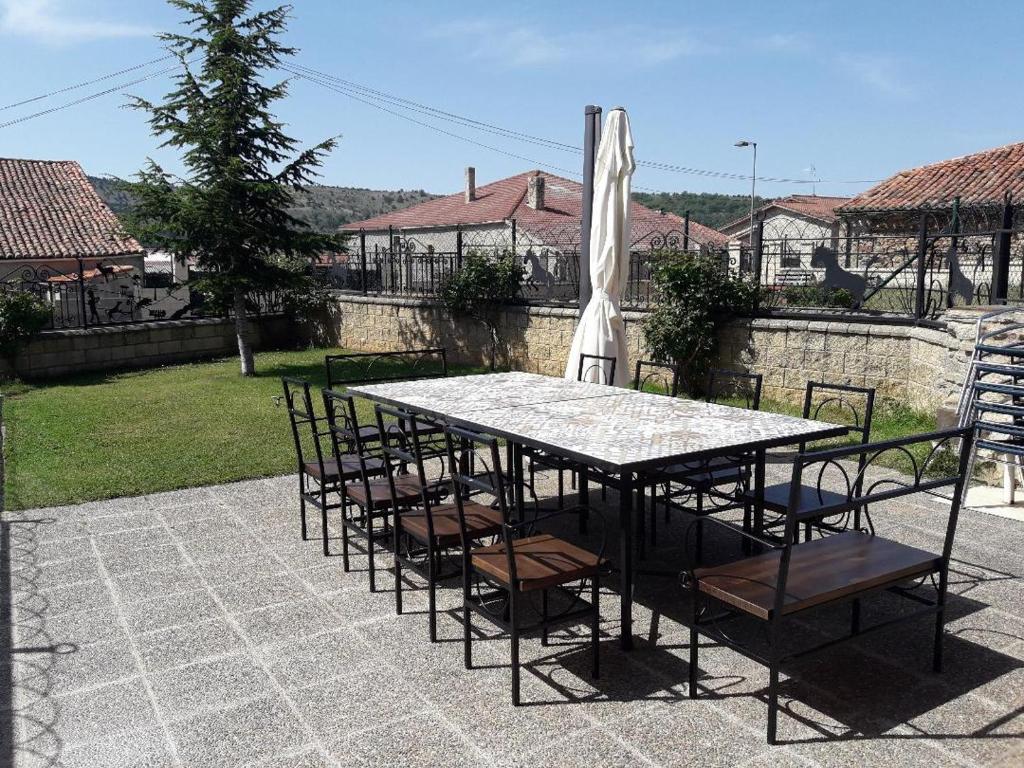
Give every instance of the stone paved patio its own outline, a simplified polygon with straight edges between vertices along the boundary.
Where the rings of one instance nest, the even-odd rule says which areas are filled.
[[[395,617],[390,575],[381,575],[382,593],[368,594],[364,556],[354,557],[354,571],[344,574],[339,557],[323,558],[317,541],[299,539],[294,477],[3,515],[1,559],[3,583],[0,764],[18,768],[154,766],[386,766],[879,765],[1024,765],[1024,527],[1018,522],[965,510],[956,544],[945,674],[930,673],[930,631],[924,624],[872,636],[793,666],[785,683],[779,748],[764,744],[766,672],[725,648],[702,647],[703,699],[687,699],[687,639],[681,590],[673,580],[641,579],[637,595],[637,650],[627,655],[618,649],[614,583],[605,586],[601,680],[589,680],[587,648],[562,631],[548,649],[532,638],[524,643],[524,708],[509,704],[508,642],[492,633],[473,648],[479,669],[463,670],[456,588],[441,590],[440,644],[427,642],[424,590],[405,591],[406,615]],[[938,547],[941,501],[892,509],[881,529],[907,543]],[[678,522],[664,535],[660,558],[673,562]]]

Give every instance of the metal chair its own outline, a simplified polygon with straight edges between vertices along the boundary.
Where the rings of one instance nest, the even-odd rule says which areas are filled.
[[[325,365],[329,390],[333,390],[350,384],[444,377],[448,375],[447,349],[439,347],[385,352],[362,352],[325,355]]]
[[[557,496],[559,508],[563,508],[565,495],[564,480],[564,472],[570,472],[570,486],[576,489],[581,472],[581,468],[578,463],[561,456],[525,446],[522,449],[523,456],[529,459],[529,477],[531,490],[535,488],[536,467],[555,470],[557,474]],[[577,381],[584,382],[591,372],[596,372],[602,383],[610,386],[613,384],[616,366],[616,358],[612,357],[580,353],[577,372]],[[580,532],[586,532],[586,510],[580,517]],[[601,484],[602,500],[606,494],[606,488]]]
[[[652,361],[638,360],[635,365],[632,389],[639,391],[652,391],[656,393],[677,397],[679,392],[681,373],[681,369],[679,365]]]
[[[423,417],[383,405],[377,405],[375,410],[378,427],[383,437],[382,448],[393,509],[395,600],[396,614],[401,615],[403,610],[403,569],[409,569],[426,579],[428,586],[428,621],[430,642],[437,642],[436,613],[436,585],[444,578],[442,558],[446,551],[462,545],[462,528],[457,507],[451,501],[440,503],[448,493],[450,480],[442,479],[447,452],[444,447],[438,452],[428,437],[420,433]],[[468,538],[474,543],[501,534],[502,515],[497,509],[465,499],[463,511]],[[412,467],[421,492],[417,504],[403,504],[400,473],[404,467]],[[427,477],[427,464],[433,460],[441,475],[433,483]]]
[[[537,523],[574,511],[569,509],[540,512],[526,520],[514,519],[501,464],[498,439],[453,427],[446,427],[448,463],[452,471],[452,493],[458,514],[463,551],[463,627],[464,661],[467,669],[472,668],[472,613],[481,616],[511,634],[512,704],[520,705],[520,639],[524,634],[540,631],[542,644],[547,645],[549,630],[553,627],[589,619],[593,678],[599,676],[599,578],[606,565],[602,551],[596,554],[538,530]],[[466,499],[470,494],[483,494],[494,499],[502,520],[500,540],[493,545],[473,548],[473,532],[469,526],[472,510]],[[540,594],[539,620],[524,624],[524,613],[530,595]],[[568,608],[554,615],[549,612],[551,591],[570,601]],[[470,451],[484,471],[469,475],[462,470],[468,462],[461,452]],[[590,603],[581,599],[589,581]],[[578,593],[567,588],[570,584],[578,584]]]
[[[724,401],[735,401],[724,403],[731,405],[736,401],[743,403],[739,406],[751,410],[759,410],[764,376],[760,374],[722,369],[712,369],[709,373],[707,380],[705,402],[720,404]]]
[[[617,361],[616,357],[581,353],[579,357],[577,376],[577,382],[589,381],[592,373],[596,373],[597,382],[610,386],[614,384]]]
[[[770,549],[766,552],[723,565],[686,568],[682,581],[691,596],[689,680],[690,697],[698,695],[699,634],[731,648],[769,668],[767,743],[776,744],[780,664],[864,634],[927,615],[934,616],[933,670],[941,671],[949,564],[973,441],[973,426],[871,444],[849,446],[799,455],[793,466],[782,543],[768,541],[711,517],[707,520]],[[952,498],[941,553],[933,553],[860,530],[851,530],[797,544],[800,525],[874,505],[880,505],[914,494],[932,494],[940,488],[952,488]],[[808,616],[814,609],[828,609],[844,604],[851,605],[850,633],[783,655],[781,645],[790,633],[803,640],[809,637]],[[908,598],[907,604],[922,606],[864,629],[861,625],[861,601],[885,589]],[[883,455],[907,456],[913,446],[929,451],[923,463],[915,462],[912,478],[896,477],[882,465],[877,477],[865,477],[874,466],[884,464]],[[726,624],[736,618],[760,623],[767,632],[767,654],[741,643]],[[822,503],[804,506],[804,478],[812,478]],[[957,458],[957,467],[951,475],[938,455],[952,448]],[[858,458],[858,472],[852,478],[843,463]],[[931,583],[936,592],[933,601],[917,592]],[[825,494],[831,481],[838,485],[838,497]],[[858,457],[864,453],[869,457],[862,465]]]
[[[353,396],[325,389],[323,396],[335,457],[341,457],[346,446],[351,446],[358,465],[358,474],[352,481],[341,484],[342,540],[343,567],[346,572],[350,570],[349,553],[349,535],[354,534],[366,541],[370,587],[371,592],[376,591],[375,547],[378,539],[387,540],[390,532],[389,519],[395,506],[413,506],[420,500],[422,491],[417,478],[405,475],[392,481],[389,477],[380,478],[388,472],[381,441],[376,444],[376,451],[362,439]],[[382,527],[380,531],[375,531],[375,524],[379,521]]]
[[[331,436],[330,428],[323,428],[327,423],[326,417],[317,417],[313,407],[310,382],[296,378],[282,377],[283,401],[287,408],[296,452],[299,488],[300,512],[302,539],[308,539],[306,507],[308,503],[320,511],[324,555],[329,555],[328,512],[342,507],[342,501],[332,501],[332,497],[339,494],[343,483],[358,476],[359,470],[358,460],[348,447],[336,454],[330,449],[326,458],[322,440]],[[383,469],[379,462],[367,466],[368,472],[379,475]]]
[[[875,395],[874,388],[809,381],[806,387],[801,417],[808,419],[822,420],[847,426],[849,432],[857,434],[863,446],[870,441]],[[790,488],[788,483],[779,483],[765,487],[763,494],[763,509],[783,516],[788,506]],[[830,499],[836,501],[836,494],[826,490],[820,491],[824,496],[819,496],[815,488],[805,485],[801,492],[801,507],[820,506]],[[817,521],[806,521],[804,527],[805,538],[809,539],[814,529],[824,532],[846,527],[845,521],[834,521],[824,518]],[[745,495],[749,503],[744,518],[745,529],[750,531],[751,523],[749,506],[756,502],[756,495],[749,488]],[[863,522],[861,507],[852,511],[854,530],[860,530]],[[784,527],[785,517],[764,526],[768,529]],[[858,468],[862,467],[867,460],[867,453],[861,453],[858,457]],[[807,452],[809,446],[807,442],[800,442],[799,453]],[[823,448],[822,443],[810,447]]]
[[[663,485],[664,523],[670,522],[672,508],[677,507],[700,519],[708,515],[746,507],[746,501],[743,496],[749,484],[752,456],[746,454],[737,456],[721,456],[701,461],[668,466],[652,478],[656,485]],[[713,369],[708,376],[704,401],[713,404],[739,404],[749,410],[760,410],[763,375],[722,369]],[[656,518],[657,496],[652,497],[651,531],[650,544],[656,547]],[[695,547],[699,557],[703,549],[703,525],[697,524]],[[638,515],[638,537],[642,551],[644,536],[642,515]],[[709,508],[706,503],[709,499],[713,505]]]

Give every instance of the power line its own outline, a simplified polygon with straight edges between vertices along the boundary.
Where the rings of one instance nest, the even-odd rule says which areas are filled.
[[[288,66],[315,77],[331,82],[369,98],[390,104],[485,132],[503,136],[567,152],[582,153],[582,148],[470,118],[453,113],[382,91],[299,64],[289,64]]]
[[[89,80],[55,90],[16,102],[0,106],[1,111],[21,106],[74,90],[123,75],[152,65],[174,57],[172,53],[152,60]]]
[[[135,79],[63,104],[0,123],[0,130],[32,119],[57,112],[101,97],[128,87],[174,71],[179,67],[173,66],[156,71]]]
[[[362,97],[345,89],[316,77],[309,75],[279,64],[280,69],[308,81],[384,112],[442,134],[506,156],[528,162],[538,167],[543,167],[577,177],[582,175],[577,171],[553,165],[500,148],[490,145],[409,116]]]
[[[299,64],[289,65],[309,75],[333,83],[347,91],[351,97],[352,90],[368,99],[389,103],[394,106],[463,125],[470,128],[562,151],[582,153],[582,149],[576,146],[500,126],[453,113],[333,75]],[[637,166],[668,172],[732,180],[751,181],[752,175],[695,168],[671,163],[638,159]],[[756,181],[805,185],[819,183],[848,184],[876,183],[882,179],[838,180],[803,179],[782,177],[758,176]]]

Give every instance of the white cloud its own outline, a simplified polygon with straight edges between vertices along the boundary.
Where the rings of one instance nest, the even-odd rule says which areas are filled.
[[[908,89],[899,75],[900,63],[893,57],[885,54],[867,53],[850,54],[846,53],[838,56],[838,63],[847,73],[873,89],[883,94],[891,96],[907,95]]]
[[[147,27],[114,21],[106,21],[88,18],[88,3],[81,3],[81,13],[76,15],[65,0],[0,0],[0,34],[27,38],[42,42],[56,44],[108,38],[118,38],[140,36],[153,34],[153,30]]]
[[[639,27],[559,33],[551,33],[532,25],[501,22],[492,20],[465,20],[439,25],[430,31],[433,36],[460,44],[465,56],[490,61],[509,68],[539,67],[592,55],[598,51],[606,58],[615,57],[645,65],[661,64],[682,57],[712,52],[716,49],[683,31],[662,31]]]

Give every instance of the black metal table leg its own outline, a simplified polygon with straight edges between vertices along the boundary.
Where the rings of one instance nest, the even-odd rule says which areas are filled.
[[[632,511],[634,482],[633,472],[623,471],[620,476],[619,485],[619,516],[620,538],[620,583],[621,647],[625,650],[631,650],[633,646],[632,627],[633,579]]]
[[[762,448],[755,451],[754,482],[754,507],[753,511],[754,525],[754,534],[758,537],[763,537],[764,531],[764,509],[765,473],[766,451]],[[761,550],[760,544],[757,551]]]
[[[519,443],[512,444],[513,473],[516,515],[518,521],[525,520],[525,484],[523,454],[522,447]]]

